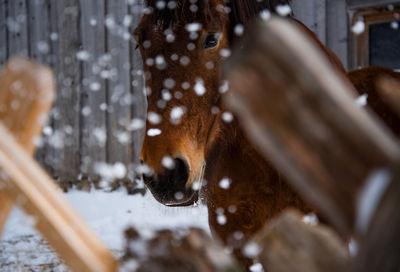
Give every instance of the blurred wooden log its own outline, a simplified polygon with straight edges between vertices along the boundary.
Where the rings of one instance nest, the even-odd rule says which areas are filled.
[[[368,115],[365,111],[354,103],[355,97],[350,93],[355,93],[350,83],[338,75],[323,55],[309,39],[297,31],[291,23],[278,18],[273,18],[267,22],[259,21],[252,26],[244,39],[244,48],[238,48],[226,64],[225,69],[231,90],[225,98],[228,105],[237,115],[248,136],[288,179],[292,186],[306,199],[316,207],[341,234],[348,237],[353,232],[355,215],[355,198],[361,186],[371,170],[390,165],[399,154],[399,147],[391,134],[372,114]]]
[[[18,57],[14,57],[8,61],[1,73],[0,78],[0,120],[10,131],[27,152],[33,156],[36,148],[35,143],[40,135],[48,114],[51,108],[54,98],[54,88],[52,85],[52,72],[43,74],[42,71],[47,69],[42,66]],[[12,208],[15,201],[15,195],[11,197],[0,180],[0,236],[1,236],[4,225]]]
[[[302,222],[303,215],[295,210],[287,210],[280,216],[269,223],[245,248],[249,251],[260,251],[258,258],[262,264],[266,271],[283,272],[290,272],[294,271],[301,272],[342,272],[349,271],[350,257],[346,246],[334,231],[327,227],[322,225],[312,225]]]
[[[126,231],[125,236],[127,240],[125,255],[122,259],[121,269],[124,271],[147,272],[184,272],[188,271],[195,272],[231,272],[240,271],[237,264],[230,256],[226,254],[222,246],[216,241],[211,239],[203,230],[194,228],[187,230],[162,230],[151,234],[151,237],[143,237],[135,229],[131,228]]]
[[[396,87],[391,87],[396,83],[396,79],[400,81],[400,73],[388,68],[378,66],[374,66],[355,70],[348,73],[348,76],[354,86],[360,95],[366,96],[366,107],[372,109],[391,130],[398,137],[400,137],[400,113],[399,115],[400,105],[399,96],[400,92],[396,92]]]
[[[400,163],[398,163],[390,170],[384,171],[370,180],[364,194],[361,195],[360,204],[365,211],[360,213],[358,218],[359,238],[359,251],[354,262],[356,272],[373,272],[378,271],[385,272],[398,271],[400,264],[400,214],[399,210],[400,204]]]

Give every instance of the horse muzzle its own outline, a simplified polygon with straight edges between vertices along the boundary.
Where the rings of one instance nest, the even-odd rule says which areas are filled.
[[[161,203],[168,206],[188,206],[194,204],[198,199],[198,193],[191,188],[187,188],[187,184],[189,177],[189,168],[187,163],[184,159],[178,158],[174,158],[174,167],[171,169],[165,169],[160,173],[144,174],[143,179],[145,184],[150,190],[155,199]]]

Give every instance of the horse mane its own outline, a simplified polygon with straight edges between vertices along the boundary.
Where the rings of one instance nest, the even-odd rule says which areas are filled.
[[[229,16],[231,25],[235,26],[238,24],[247,25],[251,19],[255,18],[260,13],[265,10],[269,10],[272,13],[276,13],[276,7],[280,5],[290,5],[291,0],[226,0],[227,4],[230,9],[230,14]],[[293,14],[291,12],[290,16]]]
[[[156,24],[164,30],[177,25],[185,25],[194,22],[200,22],[204,24],[220,24],[224,23],[228,18],[221,13],[221,8],[218,12],[216,8],[212,8],[210,4],[210,0],[201,0],[197,1],[185,0],[166,0],[162,1],[158,0],[145,0],[146,5],[153,21]],[[290,5],[290,0],[225,0],[227,9],[226,10],[229,14],[230,25],[232,29],[238,24],[247,25],[251,19],[255,18],[259,13],[265,10],[268,10],[272,13],[276,13],[276,7],[279,5]],[[196,12],[191,11],[190,7],[194,1],[197,8]],[[165,8],[158,8],[157,6],[160,2],[164,2]],[[170,8],[168,7],[170,3],[174,3],[175,8]]]

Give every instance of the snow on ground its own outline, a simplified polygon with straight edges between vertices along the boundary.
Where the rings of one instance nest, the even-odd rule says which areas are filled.
[[[123,190],[110,193],[95,191],[90,193],[78,191],[70,191],[66,196],[78,212],[112,251],[117,256],[121,256],[124,245],[123,231],[129,226],[133,226],[140,230],[153,230],[165,228],[188,227],[192,226],[202,228],[209,232],[206,207],[202,205],[189,207],[166,207],[156,201],[149,192],[145,196],[137,195],[128,195]],[[8,220],[0,244],[0,271],[64,271],[68,270],[61,263],[56,256],[33,228],[33,220],[25,215],[21,210],[14,208]]]

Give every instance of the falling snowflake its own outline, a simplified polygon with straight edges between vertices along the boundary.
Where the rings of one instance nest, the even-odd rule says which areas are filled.
[[[157,136],[161,134],[162,132],[161,130],[156,128],[152,128],[152,129],[147,130],[147,135],[151,137]]]
[[[290,6],[288,5],[278,5],[276,8],[276,12],[281,16],[289,16],[287,15],[291,14],[292,10]]]
[[[206,93],[206,89],[202,80],[201,79],[197,79],[194,87],[194,90],[198,96],[202,96]]]
[[[365,30],[365,23],[362,21],[360,20],[358,21],[353,25],[351,29],[354,34],[358,35],[362,34]]]
[[[175,162],[172,157],[168,156],[164,156],[162,159],[162,162],[161,162],[164,167],[170,170],[174,169],[175,167]]]
[[[229,178],[225,177],[224,178],[220,180],[219,185],[219,187],[226,190],[229,189],[231,182],[231,180]]]

